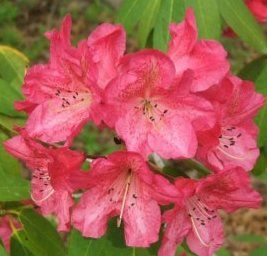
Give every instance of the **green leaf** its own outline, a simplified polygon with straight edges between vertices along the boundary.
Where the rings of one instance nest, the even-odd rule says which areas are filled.
[[[141,48],[145,47],[148,37],[155,24],[159,9],[161,2],[161,0],[151,0],[146,2],[148,2],[148,3],[142,15],[138,28],[138,38]]]
[[[260,247],[256,249],[251,252],[250,256],[263,256],[267,255],[267,245]]]
[[[68,256],[74,256],[78,255],[83,256],[90,256],[89,252],[91,244],[93,240],[91,239],[86,238],[82,237],[78,231],[73,229],[70,234],[68,241]]]
[[[25,180],[20,177],[10,174],[8,169],[7,168],[3,168],[2,164],[0,164],[0,201],[15,201],[27,199],[29,198],[29,190],[30,190],[29,186],[29,182]]]
[[[185,0],[186,6],[187,7],[192,7],[194,10],[198,27],[199,36],[200,38],[215,39],[219,39],[221,34],[221,21],[218,7],[216,1],[217,0]]]
[[[30,198],[29,197],[29,181],[23,179],[20,174],[20,168],[17,161],[6,152],[3,147],[2,142],[6,139],[6,135],[0,134],[0,201],[16,201],[26,199]]]
[[[25,116],[23,113],[19,112],[14,109],[14,102],[17,100],[22,99],[22,98],[21,94],[16,91],[9,83],[4,80],[0,79],[0,100],[1,104],[0,113],[8,116],[17,117],[21,117]]]
[[[161,1],[161,4],[158,16],[153,34],[153,47],[165,51],[167,48],[168,43],[170,38],[169,31],[169,26],[171,22],[177,22],[181,21],[183,17],[185,12],[185,8],[183,0],[163,0],[165,1]]]
[[[17,90],[20,91],[20,87],[23,82],[24,72],[25,74],[25,68],[29,61],[28,61],[27,57],[17,50],[7,46],[0,45],[0,78],[10,83],[13,81],[16,81],[14,85]]]
[[[42,256],[66,256],[65,252],[63,242],[55,229],[47,219],[38,214],[34,211],[30,209],[23,209],[18,217],[23,225],[25,233],[27,239],[27,243],[23,243],[27,248],[31,252],[35,255]]]
[[[256,86],[256,91],[264,94],[267,95],[267,57],[265,56],[252,61],[243,68],[239,73],[239,74],[243,79],[250,80],[254,82]],[[259,146],[262,146],[267,145],[267,129],[266,131],[267,123],[267,104],[266,102],[263,108],[262,108],[256,118],[256,121],[260,129],[260,132],[258,138],[258,142]]]
[[[149,2],[150,1],[138,0],[124,0],[119,10],[117,15],[116,22],[121,23],[123,24],[128,33],[131,33],[135,25],[137,24],[141,17]]]
[[[22,230],[21,230],[14,233],[11,238],[10,255],[13,256],[34,256],[27,248],[25,245],[27,245],[29,242],[28,238],[26,236],[25,232]]]
[[[234,30],[236,34],[240,36],[241,39],[252,47],[253,47],[260,52],[267,53],[267,43],[266,38],[261,28],[246,6],[243,0],[216,0],[219,7],[220,12],[227,24]]]
[[[0,166],[3,166],[3,168],[8,168],[8,173],[16,176],[20,176],[20,173],[21,167],[18,161],[5,150],[3,146],[3,142],[7,140],[8,138],[7,136],[1,133],[0,134]]]
[[[253,174],[257,176],[261,175],[265,170],[266,172],[266,166],[267,162],[266,161],[266,157],[265,157],[263,152],[262,152],[257,160],[256,164],[253,169],[252,172]]]
[[[6,129],[11,132],[15,132],[13,130],[14,126],[23,126],[24,122],[25,124],[25,120],[24,118],[12,117],[7,116],[3,115],[0,114],[0,127],[2,127]]]
[[[267,128],[266,130],[267,124],[267,101],[264,106],[260,111],[256,118],[256,122],[260,130],[260,132],[258,138],[258,142],[259,146],[262,146],[267,145]]]
[[[267,95],[267,59],[266,55],[261,57],[254,60],[248,64],[240,71],[238,75],[243,79],[249,80],[253,81],[256,85],[256,90],[266,95]]]
[[[28,64],[28,60],[23,54],[16,50],[10,47],[6,46],[0,46],[0,100],[1,104],[0,113],[8,116],[17,117],[23,117],[26,115],[19,112],[14,109],[14,101],[22,99],[21,90],[21,84],[22,86],[26,65]]]
[[[238,76],[240,76],[242,79],[254,81],[258,78],[267,63],[267,57],[265,56],[261,56],[261,57],[256,59],[252,61],[246,65],[239,71]]]
[[[8,254],[2,245],[0,245],[0,255],[3,256],[8,256]]]
[[[99,239],[84,238],[78,231],[74,230],[73,229],[68,240],[68,256],[77,256],[75,255],[84,256],[123,256],[127,255],[138,256],[149,256],[157,254],[157,250],[155,246],[148,249],[127,247],[126,248],[122,230],[115,227],[115,222],[112,222],[108,230],[107,234],[103,237]]]

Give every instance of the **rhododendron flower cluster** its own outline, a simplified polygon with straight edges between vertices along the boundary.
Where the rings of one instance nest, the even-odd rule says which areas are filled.
[[[198,40],[198,33],[193,10],[187,9],[185,18],[180,24],[170,24],[170,39],[168,51],[164,52],[153,49],[147,49],[125,55],[126,39],[124,28],[120,25],[104,24],[97,27],[86,39],[79,42],[76,47],[70,43],[71,20],[70,15],[65,18],[60,29],[45,34],[50,41],[50,59],[48,63],[35,65],[27,70],[22,89],[26,100],[14,103],[17,109],[29,113],[25,127],[17,128],[18,135],[5,142],[5,147],[8,152],[24,162],[32,174],[31,185],[32,200],[39,206],[42,214],[56,214],[58,221],[58,231],[68,231],[72,225],[86,237],[101,238],[106,232],[109,220],[116,216],[118,228],[123,222],[126,246],[147,247],[159,240],[159,233],[162,226],[163,234],[159,255],[170,256],[175,255],[176,248],[185,239],[193,252],[199,255],[212,255],[223,243],[223,227],[218,210],[222,209],[230,213],[242,207],[253,208],[259,207],[261,200],[260,196],[251,186],[248,173],[254,166],[259,154],[256,141],[258,131],[253,119],[264,102],[263,96],[256,92],[252,82],[242,80],[231,73],[226,51],[220,43],[212,40]],[[72,147],[74,138],[89,121],[100,128],[107,127],[114,131],[125,146],[124,150],[114,152],[109,155],[88,159],[85,153],[74,151]],[[164,159],[194,159],[211,169],[210,175],[198,179],[180,177],[176,178],[165,175],[156,164],[151,162],[151,154]],[[90,167],[88,171],[81,170],[86,158],[90,161]],[[82,192],[81,198],[75,202],[72,195],[76,191]],[[175,205],[164,212],[162,205]]]

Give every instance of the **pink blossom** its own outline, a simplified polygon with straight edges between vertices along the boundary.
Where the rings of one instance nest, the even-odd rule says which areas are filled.
[[[0,218],[0,237],[4,245],[6,250],[9,252],[10,250],[10,239],[13,233],[12,227],[11,226],[11,222],[14,227],[14,228],[18,229],[21,228],[21,225],[17,220],[10,216],[6,215],[6,216]]]
[[[41,65],[36,65],[29,69],[25,77],[25,81],[23,87],[23,92],[26,97],[25,101],[16,103],[17,109],[24,110],[31,114],[26,124],[26,129],[30,136],[48,142],[70,141],[81,129],[86,122],[91,119],[99,125],[101,118],[98,112],[101,99],[101,88],[103,88],[108,80],[113,78],[114,74],[115,65],[124,50],[124,32],[121,26],[106,24],[99,26],[91,35],[87,41],[83,40],[79,42],[77,48],[73,47],[70,42],[71,20],[70,16],[66,16],[59,31],[54,30],[45,34],[51,42],[50,50],[51,54],[49,64]],[[112,58],[114,62],[109,61]]]
[[[160,175],[156,175],[152,172],[139,154],[132,152],[121,151],[113,153],[106,158],[98,159],[93,162],[89,174],[91,182],[91,186],[89,190],[83,194],[78,204],[73,211],[72,219],[74,226],[82,232],[83,236],[88,237],[98,238],[104,235],[106,231],[108,220],[114,216],[118,216],[118,227],[124,220],[125,238],[127,246],[134,246],[147,247],[158,240],[158,236],[161,220],[161,216],[159,204],[168,203],[173,198],[179,195],[174,186],[172,185]]]
[[[198,132],[199,147],[197,153],[197,159],[214,169],[218,171],[236,167],[239,166],[247,170],[251,170],[253,167],[259,154],[256,141],[257,133],[257,128],[253,122],[253,118],[259,109],[264,103],[264,99],[262,95],[255,92],[254,86],[251,82],[243,81],[236,77],[227,77],[221,84],[214,86],[205,92],[206,97],[213,103],[217,117],[217,124],[211,129]]]
[[[67,231],[70,226],[70,209],[74,204],[71,193],[78,189],[86,188],[87,184],[87,174],[80,170],[82,164],[84,160],[84,155],[81,153],[72,151],[66,148],[60,148],[56,149],[50,148],[46,148],[29,138],[21,136],[16,136],[4,143],[6,150],[14,156],[22,160],[32,172],[31,189],[31,195],[32,199],[37,205],[41,207],[41,212],[46,215],[53,213],[57,215],[59,222],[58,231]]]
[[[194,128],[201,130],[204,127],[211,127],[214,121],[213,116],[213,110],[211,104],[200,97],[190,93],[190,85],[193,79],[191,71],[187,71],[180,79],[175,78],[175,70],[173,62],[164,54],[156,50],[145,50],[132,54],[128,54],[122,59],[118,68],[118,76],[110,82],[105,91],[105,101],[107,105],[106,109],[108,114],[105,120],[110,127],[115,127],[116,132],[125,142],[128,150],[138,152],[145,156],[154,152],[165,158],[191,157],[195,154],[197,143]]]
[[[221,44],[213,40],[197,40],[198,34],[195,18],[193,10],[189,8],[186,12],[185,20],[179,24],[170,24],[170,33],[172,38],[170,42],[168,54],[174,63],[175,64],[176,74],[179,78],[188,68],[194,71],[194,79],[191,88],[194,91],[203,91],[222,80],[229,70],[229,64],[226,58],[227,54]]]
[[[184,196],[184,201],[178,200],[174,208],[165,212],[163,216],[163,220],[166,224],[166,228],[161,247],[159,251],[159,256],[174,256],[177,246],[182,242],[185,237],[189,248],[195,253],[200,256],[211,256],[223,243],[223,226],[218,211],[220,209],[230,212],[234,211],[242,207],[256,208],[260,206],[261,199],[260,195],[250,187],[249,177],[245,171],[239,167],[228,172],[227,171],[217,174],[211,175],[198,181],[184,178],[178,179],[175,184],[177,188],[183,192]]]
[[[246,0],[246,4],[252,13],[259,22],[267,22],[267,1],[265,0]]]

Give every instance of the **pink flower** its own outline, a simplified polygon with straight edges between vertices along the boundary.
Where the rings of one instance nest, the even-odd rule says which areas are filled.
[[[251,170],[253,167],[259,154],[256,141],[257,133],[257,128],[253,122],[253,118],[256,114],[260,107],[264,104],[264,100],[263,96],[255,92],[254,86],[251,82],[243,81],[236,77],[227,77],[221,84],[214,86],[209,90],[205,92],[206,97],[213,103],[217,116],[217,124],[211,129],[198,132],[199,147],[197,153],[197,159],[209,166],[217,171],[219,171],[239,166],[247,170]]]
[[[114,74],[115,65],[124,50],[124,46],[125,36],[122,27],[109,24],[104,24],[98,27],[91,35],[87,41],[85,40],[79,42],[77,48],[73,47],[70,42],[71,20],[70,16],[66,16],[59,31],[54,30],[45,34],[51,41],[50,52],[51,50],[50,63],[45,65],[36,65],[29,69],[26,75],[23,87],[23,92],[26,97],[26,101],[16,103],[17,109],[24,110],[31,114],[26,124],[26,129],[30,136],[48,142],[70,141],[81,129],[86,122],[91,119],[99,125],[101,118],[98,112],[101,99],[101,90],[109,80],[113,78]]]
[[[177,245],[181,243],[185,237],[189,248],[195,253],[200,256],[210,256],[223,244],[223,227],[218,212],[219,208],[229,212],[234,211],[242,207],[258,208],[261,201],[260,195],[250,187],[249,181],[249,177],[246,172],[239,167],[228,172],[227,171],[204,178],[198,181],[181,178],[176,181],[176,187],[184,193],[184,201],[178,200],[173,209],[164,213],[163,220],[167,224],[162,243],[158,256],[171,256],[175,255]]]
[[[28,168],[32,171],[31,190],[31,195],[32,199],[37,205],[41,207],[41,212],[46,215],[53,213],[57,215],[59,222],[58,231],[67,231],[70,226],[70,209],[74,203],[72,198],[72,194],[75,190],[85,188],[87,185],[87,173],[80,171],[81,166],[84,160],[84,155],[81,153],[72,151],[66,148],[57,148],[59,149],[46,148],[34,141],[26,137],[20,136],[16,136],[4,143],[6,149],[9,153],[25,162]]]
[[[198,34],[193,10],[189,8],[186,12],[185,20],[179,24],[170,24],[170,33],[172,38],[170,42],[168,54],[174,63],[175,64],[176,74],[179,78],[188,69],[194,70],[194,79],[191,88],[194,91],[203,91],[222,80],[229,70],[229,64],[226,58],[227,54],[221,44],[212,40],[197,40]]]
[[[82,232],[83,236],[97,238],[103,236],[106,232],[108,220],[115,216],[119,216],[118,221],[118,227],[124,220],[125,238],[127,246],[134,246],[147,247],[158,240],[158,236],[161,220],[161,216],[159,204],[168,203],[173,198],[179,195],[175,187],[161,176],[153,174],[141,156],[137,153],[120,151],[112,154],[105,158],[95,160],[92,164],[89,174],[91,182],[91,186],[89,190],[84,193],[73,212],[72,219],[74,226]]]
[[[10,216],[6,215],[6,216],[0,218],[0,237],[4,245],[6,250],[9,252],[10,250],[10,239],[13,233],[12,227],[11,226],[11,222],[14,227],[14,228],[18,229],[21,228],[21,225],[17,220]]]
[[[138,152],[144,156],[154,152],[165,158],[192,157],[195,153],[197,144],[194,127],[201,130],[204,127],[211,127],[214,121],[212,107],[210,103],[199,97],[190,93],[189,88],[193,78],[190,71],[185,72],[182,78],[175,80],[175,70],[173,62],[164,54],[156,50],[144,50],[136,53],[127,55],[122,59],[118,68],[118,76],[110,82],[105,92],[105,101],[107,105],[106,109],[108,114],[105,121],[111,127],[115,127],[116,132],[125,142],[128,150]]]
[[[246,4],[252,13],[259,22],[267,22],[267,1],[265,0],[246,0]]]

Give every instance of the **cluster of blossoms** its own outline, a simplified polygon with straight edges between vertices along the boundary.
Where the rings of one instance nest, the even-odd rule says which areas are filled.
[[[253,122],[255,115],[264,102],[263,96],[255,92],[254,85],[231,74],[226,52],[218,42],[211,40],[199,40],[193,10],[187,9],[185,20],[178,24],[170,24],[171,39],[167,53],[152,49],[148,49],[124,55],[126,35],[121,25],[103,24],[97,27],[89,36],[87,40],[81,40],[75,48],[70,44],[71,17],[66,16],[59,31],[54,30],[46,34],[51,43],[51,54],[49,63],[31,67],[26,74],[23,89],[25,100],[16,103],[15,107],[28,113],[29,117],[24,127],[18,129],[19,135],[5,142],[6,150],[23,161],[32,172],[32,199],[39,207],[43,214],[54,214],[58,217],[58,231],[68,231],[72,225],[86,237],[98,238],[104,235],[107,229],[109,219],[117,216],[117,225],[124,223],[125,239],[127,246],[147,247],[159,240],[159,233],[162,223],[164,234],[159,252],[160,256],[174,256],[177,247],[185,238],[191,250],[199,255],[211,255],[223,244],[223,227],[218,211],[222,209],[231,212],[242,207],[256,208],[260,205],[261,196],[251,188],[248,172],[253,168],[259,153],[256,143],[257,128]],[[73,139],[89,120],[99,127],[110,127],[125,144],[125,149],[93,160],[88,172],[81,170],[87,154],[70,150]],[[213,173],[199,180],[179,177],[171,181],[151,167],[148,156],[153,153],[165,159],[179,159],[194,158],[211,169]],[[74,202],[72,195],[77,190],[84,192],[78,203]],[[162,213],[161,205],[174,204],[173,208]]]

